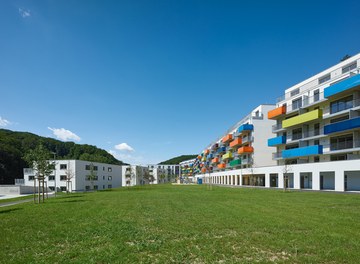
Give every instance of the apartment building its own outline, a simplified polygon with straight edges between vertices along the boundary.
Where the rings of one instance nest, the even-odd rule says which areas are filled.
[[[267,138],[272,135],[272,126],[276,122],[267,118],[267,112],[275,108],[275,105],[260,105],[251,111],[251,113],[246,116],[229,129],[226,133],[210,144],[198,157],[194,163],[194,165],[197,174],[200,170],[203,174],[211,172],[211,173],[246,168],[252,169],[258,167],[275,165],[276,163],[272,158],[272,148],[267,145]],[[242,180],[246,183],[251,180],[244,175]],[[265,181],[264,177],[259,177],[258,181]]]
[[[175,165],[166,164],[162,165],[148,165],[149,172],[150,174],[154,179],[153,184],[164,183],[172,182],[176,180],[174,179],[179,176],[180,169],[180,165]]]
[[[232,160],[226,163],[231,156],[225,149],[221,150],[221,161],[220,155],[214,156],[213,145],[208,148],[199,156],[201,160],[202,172],[198,177],[204,177],[204,182],[231,185],[254,185],[268,187],[303,189],[318,190],[353,191],[360,191],[360,66],[360,53],[285,90],[284,95],[277,99],[276,108],[267,110],[267,119],[275,121],[271,126],[272,134],[267,141],[267,146],[273,149],[272,158],[275,164],[271,165],[258,159],[254,156],[253,164],[257,166],[247,166],[243,161],[248,157],[242,156],[241,165],[236,165],[234,170],[226,170],[238,160],[232,156]],[[222,143],[230,141],[229,136],[225,135],[221,141],[214,142],[215,148],[223,147]],[[218,170],[207,170],[209,158],[212,164],[218,164]],[[256,149],[248,149],[250,153]]]
[[[154,183],[154,180],[153,175],[150,174],[149,169],[147,166],[132,165],[128,165],[126,166],[122,166],[122,186],[134,186],[139,185],[150,184]]]
[[[51,160],[50,162],[54,163],[56,169],[45,179],[50,190],[77,192],[75,191],[101,190],[115,188],[121,186],[122,173],[121,166],[96,162],[92,162],[79,160]],[[36,178],[36,171],[30,168],[24,168],[24,186],[34,186],[34,181]]]

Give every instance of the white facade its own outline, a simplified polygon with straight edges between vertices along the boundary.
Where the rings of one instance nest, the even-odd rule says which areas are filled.
[[[46,179],[49,189],[53,190],[57,189],[57,191],[66,191],[68,189],[73,192],[91,190],[104,190],[119,187],[121,186],[122,174],[121,166],[117,165],[77,160],[55,160],[55,169],[52,174],[48,177]],[[35,173],[32,169],[26,168],[24,170],[24,185],[29,186],[34,186],[34,181]],[[94,180],[90,180],[88,176],[90,174],[91,166],[93,167]]]
[[[149,184],[149,179],[151,175],[150,175],[148,167],[141,166],[137,165],[129,165],[125,166],[122,166],[122,186],[133,186],[140,185]]]

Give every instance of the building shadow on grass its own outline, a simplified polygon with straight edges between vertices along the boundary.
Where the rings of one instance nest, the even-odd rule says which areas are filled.
[[[62,196],[56,199],[59,199],[57,200],[64,199],[79,198],[83,197],[83,195],[70,195],[68,196]]]
[[[74,200],[70,200],[58,201],[53,202],[55,203],[79,203],[86,202],[86,200],[76,199]]]
[[[13,212],[14,211],[22,210],[22,208],[11,208],[13,209],[0,210],[0,214]]]

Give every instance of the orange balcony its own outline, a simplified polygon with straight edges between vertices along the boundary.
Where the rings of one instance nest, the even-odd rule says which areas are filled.
[[[252,146],[245,146],[238,149],[238,154],[252,153],[254,150]]]
[[[201,160],[202,156],[200,154],[197,158],[200,160]]]
[[[204,152],[205,155],[209,154],[210,152],[209,148],[208,150],[207,148]]]
[[[233,147],[231,148],[238,146],[242,144],[242,139],[241,138],[237,138],[235,139],[231,142],[230,143],[230,147]]]
[[[222,142],[225,143],[231,140],[232,140],[232,134],[230,134],[226,135],[224,138],[223,136]]]
[[[217,158],[212,159],[211,162],[214,163],[218,163],[219,162],[219,158],[215,157]]]
[[[273,119],[277,117],[286,113],[286,105],[283,105],[283,106],[276,108],[268,112],[268,119]]]
[[[205,164],[200,164],[200,167],[203,167],[204,165]]]
[[[226,168],[226,164],[224,163],[220,163],[222,164],[218,164],[217,166],[219,169],[223,169]]]
[[[201,171],[203,173],[207,172],[206,171],[206,168],[202,168]]]

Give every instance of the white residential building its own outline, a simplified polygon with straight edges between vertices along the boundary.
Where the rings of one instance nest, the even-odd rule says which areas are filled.
[[[134,186],[139,185],[150,184],[149,179],[151,179],[148,167],[136,165],[125,165],[127,166],[122,166],[122,186]]]
[[[102,190],[114,188],[121,186],[122,174],[121,166],[117,165],[77,160],[52,160],[55,164],[55,169],[51,175],[46,178],[47,186],[54,191],[56,186],[57,191],[64,191],[68,190],[73,192],[91,190]],[[29,168],[24,168],[24,185],[29,186],[33,186],[36,175],[36,172]],[[89,177],[92,170],[94,177]]]

